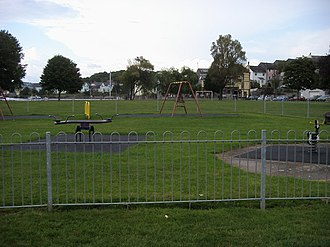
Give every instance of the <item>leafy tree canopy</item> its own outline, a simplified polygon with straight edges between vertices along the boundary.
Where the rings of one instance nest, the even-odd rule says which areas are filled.
[[[235,80],[243,73],[244,69],[243,63],[246,61],[245,53],[242,49],[241,43],[237,40],[233,40],[230,34],[224,36],[220,35],[218,40],[212,43],[211,50],[211,54],[214,60],[210,68],[212,75],[206,78],[205,89],[215,91],[220,93],[220,98],[222,97],[222,93],[225,86]]]
[[[204,86],[206,90],[210,90],[216,92],[220,92],[221,96],[222,95],[222,91],[226,84],[225,83],[225,78],[223,78],[221,73],[216,64],[216,63],[213,62],[210,67],[208,71],[207,75],[205,79],[205,83]]]
[[[69,93],[74,93],[81,89],[82,85],[82,81],[79,69],[73,61],[60,55],[57,55],[50,59],[45,67],[41,76],[41,81],[40,83],[45,90],[51,91],[58,90],[58,100],[60,100],[60,96],[62,92],[66,91]]]
[[[145,92],[153,88],[154,86],[154,80],[153,73],[154,67],[150,62],[150,61],[140,56],[141,57],[136,57],[133,61],[129,61],[129,64],[126,71],[123,73],[122,77],[122,81],[124,85],[124,88],[126,91],[130,100],[134,100],[136,94],[140,92],[141,91],[145,91]]]
[[[22,50],[22,48],[19,43],[18,40],[7,31],[1,29],[0,34],[0,86],[2,89],[11,91],[17,88],[21,88],[22,84],[22,79],[25,75],[26,64],[22,66],[21,61],[24,57]]]
[[[189,81],[192,85],[193,87],[196,83],[198,79],[196,73],[194,71],[187,67],[182,67],[180,71],[179,70],[175,68],[165,69],[162,70],[157,73],[157,78],[159,85],[158,84],[158,89],[161,93],[165,94],[167,91],[168,87],[171,82],[182,81]],[[187,88],[183,88],[182,91],[184,93],[188,93],[191,91]],[[176,92],[174,87],[171,88],[173,91],[169,93],[178,93]]]
[[[320,88],[322,89],[329,90],[330,92],[330,55],[326,55],[328,56],[323,56],[319,61],[318,65],[319,69],[320,83]]]
[[[83,78],[83,81],[86,82],[108,82],[109,80],[109,73],[104,71],[105,72],[100,72],[96,73],[89,77]]]
[[[306,57],[302,57],[288,62],[284,70],[285,74],[284,75],[284,83],[287,87],[295,90],[299,93],[300,90],[307,89],[314,89],[317,85],[317,75],[315,72],[316,69],[311,59],[310,59]]]
[[[157,83],[159,84],[158,87],[158,91],[159,91],[164,94],[166,93],[168,87],[171,82],[180,81],[182,77],[178,69],[174,68],[169,68],[171,69],[163,69],[157,73]]]

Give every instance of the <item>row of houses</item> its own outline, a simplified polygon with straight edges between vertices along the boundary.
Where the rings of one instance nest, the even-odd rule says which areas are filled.
[[[260,88],[263,87],[273,80],[277,79],[281,82],[283,81],[284,73],[280,69],[284,63],[291,61],[292,59],[285,60],[277,60],[272,63],[262,62],[255,66],[250,66],[248,62],[248,64],[245,71],[242,76],[239,77],[238,80],[234,81],[229,85],[226,85],[224,91],[224,95],[228,95],[240,97],[245,98],[251,95],[251,83],[253,82],[258,83]],[[209,69],[203,68],[198,68],[197,73],[199,80],[199,85],[201,85],[203,91],[205,80]],[[302,92],[300,96],[302,97],[306,97],[306,95],[312,97],[315,95],[324,95],[324,91],[318,89],[314,90],[306,90],[310,93]],[[308,58],[312,59],[313,62],[317,63],[321,56],[314,56],[310,54]]]
[[[84,83],[81,90],[79,91],[82,93],[91,92],[91,91],[95,92],[104,93],[111,93],[112,89],[113,89],[113,85],[108,84],[103,82],[93,82],[91,83]],[[24,82],[23,84],[23,88],[27,87],[27,88],[35,90],[39,92],[42,88],[40,84],[38,83]]]

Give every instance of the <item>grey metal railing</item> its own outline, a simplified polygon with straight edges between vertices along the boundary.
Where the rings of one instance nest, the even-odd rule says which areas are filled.
[[[0,208],[31,207],[47,207],[51,211],[53,206],[68,205],[111,205],[212,202],[241,201],[260,201],[260,208],[265,209],[267,200],[300,199],[329,199],[329,176],[330,150],[329,135],[325,130],[319,133],[320,138],[313,150],[306,142],[306,132],[300,134],[295,131],[288,131],[283,138],[278,130],[268,132],[264,130],[260,133],[252,130],[245,134],[235,130],[228,135],[220,130],[210,134],[202,130],[194,136],[187,130],[177,134],[167,131],[160,135],[150,131],[143,135],[133,132],[125,136],[113,131],[109,136],[96,132],[91,140],[83,135],[81,141],[74,135],[61,132],[54,136],[47,132],[46,139],[41,139],[37,133],[31,133],[29,142],[24,142],[20,134],[14,133],[9,142],[4,142],[0,135],[1,198]]]

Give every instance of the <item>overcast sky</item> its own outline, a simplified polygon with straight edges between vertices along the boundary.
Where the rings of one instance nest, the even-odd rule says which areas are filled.
[[[154,65],[156,70],[173,67],[179,68],[187,66],[193,69],[209,67],[212,61],[210,50],[211,44],[221,35],[230,34],[241,43],[250,64],[256,65],[260,62],[273,62],[278,59],[287,59],[309,54],[324,55],[329,53],[330,37],[330,0],[230,0],[226,1],[220,0],[0,0],[0,29],[8,30],[21,44],[25,57],[23,62],[28,64],[26,76],[23,81],[39,82],[43,69],[50,58],[59,54],[69,58],[76,63],[84,78],[97,72],[114,71],[126,68],[129,59],[133,60],[136,56],[142,56],[147,59]]]

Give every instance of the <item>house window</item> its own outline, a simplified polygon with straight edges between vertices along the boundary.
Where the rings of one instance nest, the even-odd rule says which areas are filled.
[[[255,73],[255,76],[257,76],[257,73]]]

